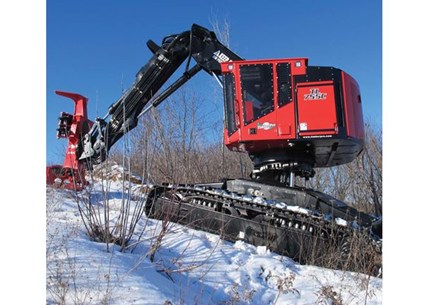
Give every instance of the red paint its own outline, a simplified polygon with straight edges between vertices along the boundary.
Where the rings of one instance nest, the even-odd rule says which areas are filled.
[[[297,85],[298,124],[300,136],[319,135],[332,135],[337,133],[336,103],[335,99],[333,82],[319,82],[317,83],[302,83]]]
[[[354,138],[364,139],[364,127],[363,116],[360,91],[359,87],[357,83],[348,73],[342,72],[342,77],[344,88],[343,95],[346,121],[347,135]]]
[[[92,121],[88,120],[87,109],[87,105],[88,99],[82,95],[68,92],[58,91],[54,91],[59,95],[72,99],[75,105],[73,115],[62,113],[60,118],[59,127],[62,128],[63,132],[56,133],[58,138],[68,138],[68,143],[65,158],[62,166],[58,165],[47,167],[47,184],[58,184],[63,187],[70,189],[74,189],[81,190],[87,183],[85,179],[85,166],[77,159],[79,158],[77,149],[82,137],[91,127],[93,123]],[[58,183],[54,182],[57,178]]]

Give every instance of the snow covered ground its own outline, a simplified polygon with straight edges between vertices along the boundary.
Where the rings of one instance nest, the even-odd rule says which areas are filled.
[[[131,251],[120,252],[119,246],[111,244],[107,250],[107,244],[91,241],[87,234],[78,210],[76,198],[72,192],[47,187],[46,196],[47,201],[46,252],[46,292],[47,304],[58,304],[63,300],[65,304],[248,304],[382,304],[382,279],[354,273],[300,265],[288,258],[270,252],[263,247],[256,247],[240,242],[232,243],[220,240],[219,236],[174,224],[164,238],[152,263],[147,255],[161,226],[161,222],[143,217],[139,220],[136,235],[144,231],[142,241]],[[111,181],[108,195],[112,216],[120,210],[123,184],[118,180]],[[104,198],[100,183],[96,183],[92,196],[96,201],[92,203],[101,207]]]

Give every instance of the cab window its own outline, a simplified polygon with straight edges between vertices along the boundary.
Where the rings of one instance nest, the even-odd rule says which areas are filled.
[[[246,125],[266,115],[274,110],[274,100],[273,77],[273,69],[271,64],[250,64],[248,65],[241,65],[240,68],[241,90],[243,104],[244,124]]]

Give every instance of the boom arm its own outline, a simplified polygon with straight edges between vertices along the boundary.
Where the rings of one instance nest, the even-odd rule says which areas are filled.
[[[84,138],[83,151],[79,159],[87,162],[87,166],[100,163],[105,160],[107,152],[122,136],[137,126],[137,120],[146,106],[145,110],[158,105],[196,74],[203,69],[208,73],[216,76],[221,75],[221,63],[233,60],[243,60],[219,41],[214,32],[193,23],[190,31],[168,36],[163,39],[160,47],[150,39],[147,43],[148,48],[152,51],[153,55],[147,63],[140,69],[132,86],[114,103],[110,107],[105,117],[96,119],[92,128]],[[181,77],[161,93],[156,95],[159,90],[187,58],[186,70]],[[191,57],[195,60],[196,65],[189,69]],[[110,116],[108,123],[105,119]]]

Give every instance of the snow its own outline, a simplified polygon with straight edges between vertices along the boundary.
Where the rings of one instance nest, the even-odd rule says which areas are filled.
[[[337,224],[341,226],[347,226],[348,222],[345,220],[341,218],[337,217],[338,218],[335,218],[336,225]]]
[[[78,210],[74,192],[47,187],[47,243],[46,297],[48,304],[56,304],[63,296],[67,304],[250,304],[335,304],[336,298],[342,300],[342,304],[382,304],[382,279],[356,273],[299,265],[289,258],[271,252],[265,247],[256,247],[240,241],[232,243],[221,240],[217,235],[195,230],[176,224],[172,224],[152,262],[148,256],[149,250],[161,226],[162,222],[144,217],[139,221],[136,234],[144,233],[144,239],[131,251],[121,252],[119,247],[110,243],[108,250],[106,244],[91,241],[87,234]],[[112,214],[118,212],[121,205],[123,184],[120,180],[111,181],[108,195]],[[102,182],[94,183],[93,204],[101,207],[103,202]],[[132,200],[139,200],[139,195],[135,193]],[[139,188],[131,185],[133,192],[137,192]]]
[[[310,215],[311,214],[309,210],[302,208],[298,206],[287,206],[287,209],[292,211],[307,215]]]

